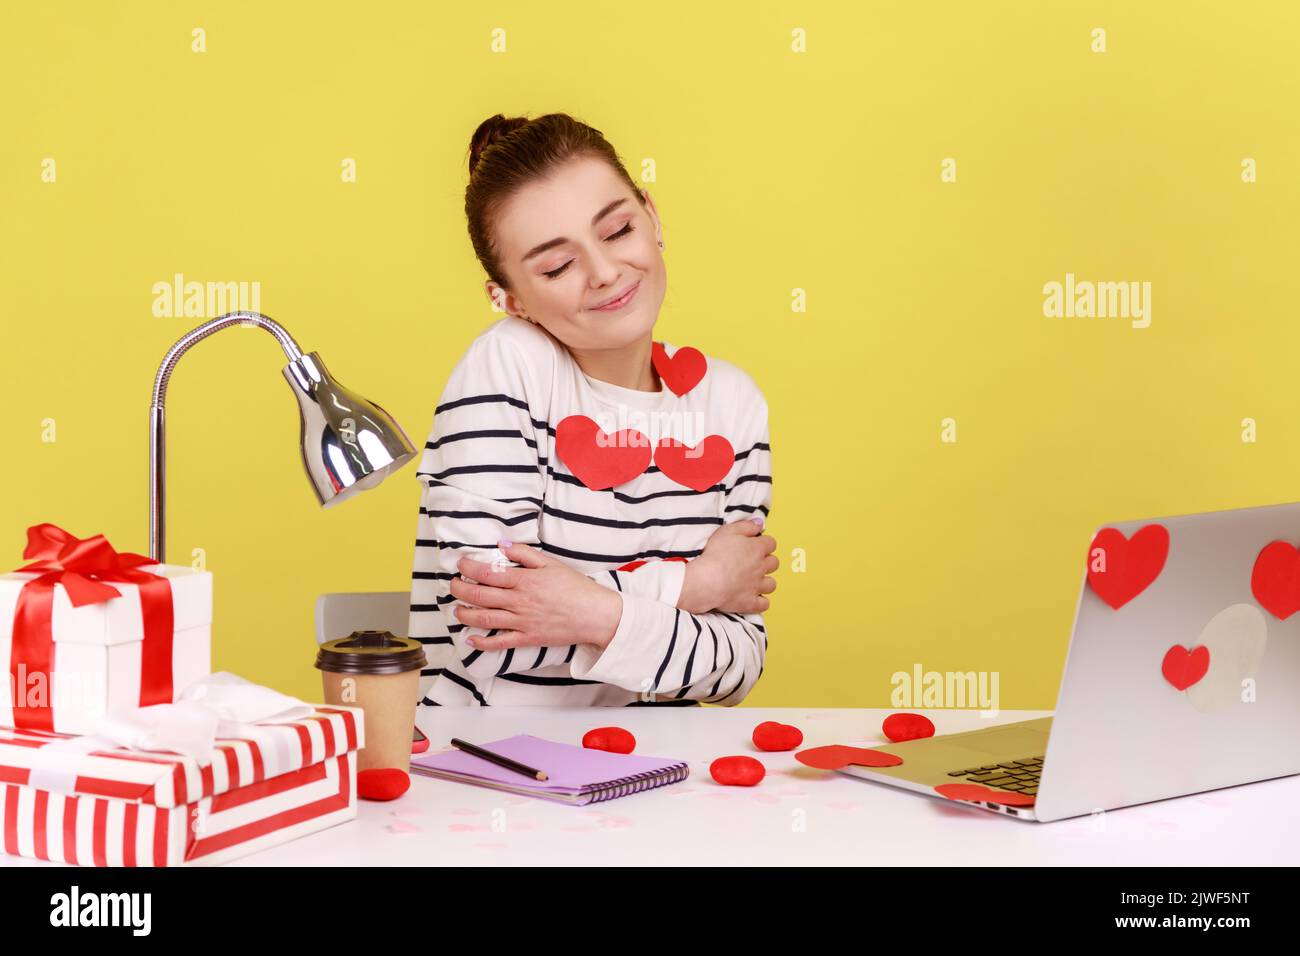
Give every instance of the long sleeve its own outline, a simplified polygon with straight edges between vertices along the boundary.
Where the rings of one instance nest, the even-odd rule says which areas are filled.
[[[696,615],[642,595],[623,592],[623,612],[615,636],[603,651],[588,644],[577,648],[571,667],[573,677],[610,683],[640,693],[644,700],[657,698],[690,699],[729,705],[741,702],[760,677],[768,641],[761,613],[741,615],[715,611]],[[736,463],[727,479],[725,513],[728,520],[745,520],[752,515],[770,513],[772,492],[771,460],[766,405],[760,397],[760,411],[753,418],[761,424],[755,441],[736,453]]]
[[[467,637],[490,633],[458,622],[452,608],[461,603],[449,591],[462,555],[487,563],[507,561],[495,544],[503,538],[540,547],[539,528],[546,474],[548,377],[537,356],[528,361],[518,345],[502,335],[488,335],[476,341],[452,373],[435,411],[433,426],[417,471],[422,487],[412,574],[409,634],[426,645],[429,666],[423,671],[422,694],[440,671],[453,680],[468,680],[475,696],[486,678],[569,662],[578,648],[574,645],[484,651],[469,647]],[[606,588],[675,606],[685,577],[683,562],[650,561],[631,571],[600,570],[586,575]],[[445,669],[454,659],[463,675]]]

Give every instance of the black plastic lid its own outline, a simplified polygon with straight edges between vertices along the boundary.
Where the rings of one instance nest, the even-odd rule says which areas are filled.
[[[397,674],[426,667],[426,657],[423,645],[412,638],[395,636],[386,631],[374,630],[355,631],[350,636],[325,642],[319,648],[315,666],[323,671],[364,675]]]

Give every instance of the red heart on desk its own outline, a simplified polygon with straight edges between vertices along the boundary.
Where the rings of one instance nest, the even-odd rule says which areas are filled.
[[[791,751],[803,743],[803,735],[799,728],[774,721],[765,721],[756,726],[751,736],[751,740],[757,748],[764,751],[778,752]]]
[[[611,435],[603,431],[596,422],[587,416],[571,415],[560,421],[556,429],[556,453],[573,474],[588,488],[594,490],[605,490],[630,480],[643,473],[650,464],[652,453],[648,437],[634,429],[623,429]]]
[[[591,749],[623,754],[630,754],[635,750],[636,740],[632,733],[621,727],[611,726],[596,728],[588,731],[582,738],[582,746],[587,749]]]
[[[707,371],[707,360],[701,352],[692,347],[679,347],[670,358],[662,343],[655,341],[652,346],[652,362],[660,377],[670,390],[679,396],[685,394],[701,380]]]
[[[1093,592],[1114,609],[1118,609],[1145,590],[1161,573],[1167,557],[1170,542],[1168,530],[1159,524],[1149,524],[1139,529],[1130,540],[1115,528],[1103,528],[1094,538],[1089,550],[1087,569],[1087,580]]]
[[[1182,645],[1174,645],[1167,652],[1162,662],[1162,674],[1168,682],[1178,690],[1182,691],[1200,681],[1208,670],[1210,662],[1210,653],[1206,646],[1198,646],[1190,651]]]
[[[935,725],[924,715],[912,713],[896,713],[886,717],[882,725],[882,731],[885,737],[892,742],[896,743],[914,739],[933,737],[935,733]]]
[[[990,802],[1010,806],[1032,806],[1035,802],[1035,796],[1009,791],[1000,791],[977,784],[963,783],[953,783],[936,786],[935,791],[948,799],[978,802]]]
[[[755,786],[765,777],[766,769],[761,762],[749,756],[738,755],[718,758],[710,764],[710,774],[717,783],[726,786]]]
[[[840,745],[828,745],[798,752],[794,755],[798,761],[808,766],[825,770],[837,770],[850,765],[870,767],[885,767],[902,765],[903,761],[900,756],[878,750]]]
[[[1300,551],[1285,541],[1278,540],[1268,544],[1259,552],[1252,571],[1251,582],[1252,593],[1263,608],[1278,618],[1284,620],[1300,609]]]
[[[724,436],[710,435],[693,448],[671,438],[662,439],[655,450],[654,461],[663,473],[672,480],[700,492],[706,491],[727,475],[735,461],[734,448]]]

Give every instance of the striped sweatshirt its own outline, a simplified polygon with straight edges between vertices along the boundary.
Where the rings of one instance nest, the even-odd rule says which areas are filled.
[[[588,377],[558,340],[526,320],[507,315],[477,336],[453,370],[435,410],[433,424],[417,469],[421,495],[412,574],[409,633],[426,646],[427,665],[420,678],[423,705],[602,705],[740,703],[761,675],[768,638],[761,614],[690,613],[677,608],[687,562],[701,554],[711,534],[724,523],[770,513],[772,485],[766,399],[747,373],[725,361],[707,356],[704,376],[679,396],[663,382],[659,392],[638,391]],[[514,566],[495,545],[502,538],[536,547],[621,595],[622,609],[616,632],[606,648],[583,644],[484,651],[471,648],[465,638],[485,631],[458,622],[449,585],[461,556]],[[592,490],[556,453],[557,426],[571,416],[587,416],[607,434],[631,428],[648,437],[654,458],[641,474],[602,490]],[[690,450],[711,434],[725,437],[735,455],[714,456],[714,470],[689,484],[713,483],[701,491],[680,482],[683,473],[657,451],[660,439],[675,439]],[[669,360],[678,348],[659,342]]]

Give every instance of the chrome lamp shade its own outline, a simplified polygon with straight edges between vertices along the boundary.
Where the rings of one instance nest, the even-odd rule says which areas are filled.
[[[383,408],[365,399],[333,379],[317,352],[311,352],[288,364],[283,370],[298,402],[301,415],[301,450],[304,467],[322,507],[330,507],[362,491],[374,487],[413,458],[417,453],[399,425]]]

